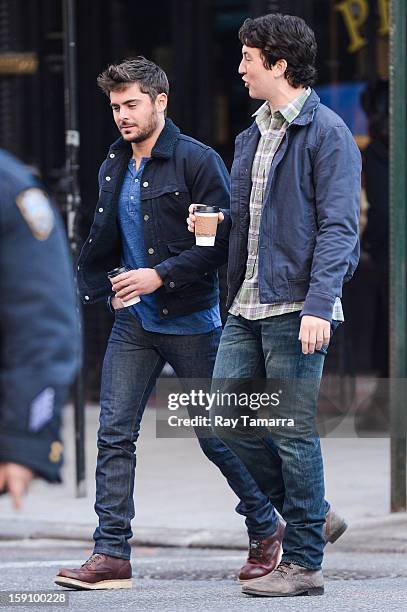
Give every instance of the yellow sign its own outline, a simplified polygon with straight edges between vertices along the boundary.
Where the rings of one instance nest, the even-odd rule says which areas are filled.
[[[347,30],[349,35],[350,41],[348,48],[348,53],[355,53],[364,47],[368,42],[362,33],[362,29],[368,18],[370,9],[368,0],[343,0],[335,6],[336,10],[341,13]],[[390,0],[373,0],[377,3],[377,7],[380,20],[378,31],[379,35],[387,35],[389,32],[389,20]]]
[[[378,7],[380,18],[380,26],[378,32],[381,35],[385,35],[389,34],[390,26],[389,20],[390,14],[390,0],[378,0]]]
[[[0,53],[0,74],[34,74],[38,68],[38,59],[36,53],[10,53]]]

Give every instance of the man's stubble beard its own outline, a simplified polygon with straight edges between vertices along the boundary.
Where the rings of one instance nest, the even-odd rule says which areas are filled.
[[[157,111],[155,111],[150,117],[149,121],[142,131],[136,137],[131,139],[130,143],[140,143],[150,138],[156,129],[158,125],[159,120]]]

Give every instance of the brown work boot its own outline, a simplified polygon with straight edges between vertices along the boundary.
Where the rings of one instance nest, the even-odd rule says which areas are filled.
[[[326,515],[326,521],[324,525],[323,532],[325,546],[328,542],[333,544],[346,530],[348,526],[345,520],[331,509],[330,509]]]
[[[285,526],[280,519],[276,530],[272,535],[265,539],[261,540],[250,538],[248,557],[245,564],[241,569],[237,579],[242,583],[261,577],[273,571],[277,566],[281,559],[282,553],[282,542],[284,534]]]
[[[248,557],[246,563],[241,569],[238,578],[239,582],[244,583],[266,575],[276,568],[281,559],[282,553],[282,543],[285,526],[283,522],[279,521],[278,527],[275,533],[263,540],[250,539]],[[323,529],[324,544],[333,543],[345,532],[348,526],[345,520],[331,509],[326,513],[326,520]]]
[[[321,570],[310,570],[296,564],[282,561],[275,571],[249,583],[243,585],[242,592],[249,595],[269,597],[305,595],[322,595],[324,592],[324,584],[323,575]]]
[[[54,581],[58,585],[80,590],[119,589],[132,587],[132,570],[130,562],[127,560],[101,554],[93,554],[79,569],[72,569],[64,568],[60,570]]]

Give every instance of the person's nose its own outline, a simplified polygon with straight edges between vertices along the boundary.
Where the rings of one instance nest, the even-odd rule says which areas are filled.
[[[118,117],[120,121],[126,120],[128,119],[128,115],[127,108],[125,107],[121,107],[119,111],[119,113]]]
[[[238,69],[238,73],[241,75],[244,75],[246,73],[245,64],[244,66],[244,61],[242,60],[239,65]]]

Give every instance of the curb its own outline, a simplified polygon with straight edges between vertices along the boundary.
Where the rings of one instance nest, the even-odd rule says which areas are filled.
[[[374,517],[352,523],[350,527],[334,546],[338,552],[380,553],[384,552],[407,553],[407,513],[397,513],[380,517]],[[173,529],[162,527],[138,527],[136,536],[130,540],[130,544],[135,546],[156,547],[210,548],[235,550],[240,549],[247,550],[248,540],[246,533],[234,530],[209,530]],[[30,520],[14,518],[4,519],[0,520],[0,540],[50,539],[71,540],[91,543],[95,524],[69,524],[46,520]]]
[[[138,527],[136,536],[130,539],[130,545],[153,547],[176,547],[199,548],[235,549],[246,549],[248,542],[246,532],[229,531],[178,529],[171,529],[163,527]],[[0,519],[0,540],[51,539],[82,541],[88,543],[93,542],[92,536],[95,528],[95,524],[69,524],[50,521],[17,519]]]

